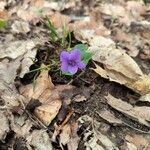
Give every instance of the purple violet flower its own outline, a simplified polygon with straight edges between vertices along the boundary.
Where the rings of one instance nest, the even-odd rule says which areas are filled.
[[[81,53],[79,49],[75,48],[70,52],[70,53],[66,51],[62,51],[60,55],[61,67],[61,71],[64,73],[69,73],[73,75],[74,74],[79,70],[77,69],[81,69],[85,68],[86,64],[84,64],[81,60]]]

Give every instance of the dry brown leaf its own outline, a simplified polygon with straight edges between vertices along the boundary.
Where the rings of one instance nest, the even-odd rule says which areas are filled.
[[[123,123],[120,119],[116,118],[114,114],[113,114],[109,111],[105,109],[106,110],[103,110],[99,112],[96,113],[105,120],[114,125],[122,125]]]
[[[142,95],[139,100],[140,101],[150,102],[150,93],[149,93],[145,95]]]
[[[67,144],[68,148],[68,150],[77,150],[78,149],[79,139],[80,139],[78,135],[77,134],[78,128],[78,124],[76,123],[71,123],[71,135],[70,140]]]
[[[125,115],[136,121],[138,121],[138,122],[147,126],[150,127],[150,114],[149,116],[150,112],[150,107],[142,106],[141,107],[137,106],[133,106],[130,104],[114,97],[109,94],[106,98],[107,99],[107,103],[112,107]]]
[[[34,89],[32,84],[30,84],[28,85],[20,88],[20,93],[29,99],[33,98],[34,99],[38,99],[42,104],[42,105],[36,108],[35,108],[34,112],[37,117],[47,126],[51,123],[51,122],[56,116],[57,115],[62,103],[61,103],[58,91],[55,88],[48,75],[48,71],[43,71],[39,76],[36,81],[36,84]],[[26,102],[26,103],[27,104],[29,101]]]
[[[0,54],[1,52],[0,58],[2,59],[6,57],[13,59],[15,59],[19,57],[20,56],[24,55],[27,51],[32,49],[36,47],[37,44],[39,44],[39,40],[37,39],[31,39],[33,40],[22,41],[24,40],[16,41],[14,43],[14,41],[7,43],[8,42],[1,44],[0,49]]]
[[[33,125],[33,122],[31,120],[30,121],[26,115],[19,116],[15,116],[11,115],[10,121],[11,119],[11,123],[10,125],[12,130],[16,133],[17,137],[27,137],[30,133],[30,131]]]
[[[135,82],[131,85],[132,89],[136,89],[135,90],[140,92],[138,93],[142,92],[142,94],[146,94],[150,93],[150,74],[148,75],[146,77],[146,74],[144,78],[139,80]]]
[[[107,15],[108,16],[112,16],[110,17],[115,18],[119,19],[119,21],[127,25],[130,25],[131,22],[134,21],[138,20],[142,18],[141,15],[142,14],[146,11],[146,9],[144,5],[143,1],[136,1],[138,2],[134,1],[129,1],[127,2],[122,2],[122,6],[121,4],[111,3],[103,3],[101,4],[99,10],[98,8],[99,15],[100,13],[102,18],[103,18]]]
[[[28,33],[30,30],[29,23],[24,21],[16,21],[18,20],[14,21],[14,22],[11,27],[12,28],[12,32],[15,33]]]
[[[27,140],[28,144],[32,146],[32,148],[33,146],[35,150],[53,150],[49,136],[45,130],[34,130],[27,138]]]
[[[146,147],[147,147],[149,143],[147,137],[146,139],[146,135],[144,138],[144,135],[132,134],[130,135],[126,135],[125,140],[126,138],[126,142],[127,141],[134,144],[137,148],[139,150],[146,149]]]
[[[101,124],[101,122],[99,122],[90,117],[86,115],[81,117],[80,116],[79,121],[81,124],[82,126],[84,123],[88,124],[92,124],[92,128],[91,130],[89,129],[85,131],[83,141],[84,139],[84,144],[87,149],[98,150],[102,150],[106,149],[111,150],[118,150],[118,146],[117,148],[114,142],[113,144],[113,140],[112,142],[107,136],[103,134],[98,130]],[[99,141],[101,142],[98,142]]]
[[[0,128],[0,140],[4,140],[6,136],[10,129],[9,128],[9,121],[7,117],[7,115],[8,115],[6,111],[0,111],[0,125],[1,123]]]
[[[15,78],[16,78],[17,73],[17,69],[19,68],[20,63],[20,59],[16,59],[15,61],[10,61],[10,63],[8,59],[5,59],[1,61],[0,64],[0,81],[1,79],[0,86],[0,90],[5,89],[7,88],[5,87],[4,83],[10,84],[13,83]]]
[[[8,12],[5,10],[0,10],[0,20],[2,20],[7,21],[9,18]]]
[[[85,43],[86,42],[90,44],[89,50],[93,55],[92,59],[103,64],[103,68],[97,65],[96,64],[96,69],[92,69],[96,72],[103,77],[108,79],[112,81],[119,82],[117,83],[123,84],[130,88],[136,92],[140,93],[142,95],[149,93],[150,93],[150,75],[144,75],[137,63],[128,55],[123,51],[119,49],[117,49],[115,44],[111,39],[96,35],[95,34],[93,30],[88,31],[86,30],[80,30],[80,32],[75,32],[75,35],[77,39]]]
[[[67,27],[69,23],[71,20],[72,19],[68,16],[62,14],[58,12],[54,12],[56,13],[51,14],[49,17],[51,21],[54,25],[56,28],[65,27],[63,26]]]
[[[126,142],[126,150],[138,150],[134,144],[129,142]]]
[[[20,71],[18,75],[20,75],[20,77],[23,77],[25,73],[27,73],[29,70],[29,68],[33,63],[32,59],[35,59],[36,54],[37,50],[36,46],[42,43],[41,40],[37,39],[32,39],[30,40],[25,41],[23,40],[17,41],[13,41],[9,42],[7,41],[1,44],[0,47],[0,54],[1,52],[0,58],[3,59],[0,63],[0,77],[1,81],[5,82],[9,84],[13,82],[16,77],[17,73],[17,70],[20,69]],[[11,60],[6,59],[5,57],[9,58]],[[1,86],[3,85],[0,85]]]
[[[63,126],[61,130],[62,132],[60,134],[60,142],[61,144],[65,145],[70,141],[71,135],[71,129],[70,124],[67,124]]]

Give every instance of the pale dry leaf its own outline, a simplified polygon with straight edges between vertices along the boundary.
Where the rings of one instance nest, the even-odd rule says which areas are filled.
[[[0,128],[0,140],[4,140],[6,136],[10,129],[9,125],[9,121],[7,117],[8,113],[7,115],[7,111],[0,111],[0,125],[1,123]]]
[[[119,19],[119,21],[127,25],[130,25],[131,22],[134,21],[141,19],[142,19],[141,14],[143,14],[146,10],[145,6],[144,5],[143,1],[128,1],[128,2],[120,4],[112,3],[103,3],[100,5],[99,12],[101,14],[102,18],[107,15],[107,16],[111,16],[110,17]]]
[[[7,59],[3,59],[0,63],[0,81],[1,79],[0,85],[0,89],[4,89],[6,88],[4,84],[2,83],[6,82],[5,83],[9,84],[13,83],[15,78],[16,78],[17,72],[18,67],[19,69],[20,63],[20,59],[16,59],[15,61],[10,61]]]
[[[48,71],[42,71],[41,73],[36,80],[36,81],[35,85],[36,84],[35,88],[33,88],[33,84],[31,84],[24,86],[20,87],[20,93],[26,97],[37,99],[39,98],[46,89],[50,89],[53,90],[54,88],[54,86],[51,80],[51,79],[48,74]],[[49,91],[49,97],[52,93],[52,91]],[[44,67],[43,65],[42,67]]]
[[[87,139],[84,139],[85,143],[84,144],[86,148],[86,150],[92,149],[93,150],[105,150],[102,146],[98,144],[98,139],[94,136],[95,137],[90,137],[90,138],[89,142]],[[85,133],[85,137],[86,135],[87,137],[92,135],[94,133],[88,134],[90,133]]]
[[[146,12],[146,8],[144,2],[142,1],[128,1],[126,4],[126,9],[129,13],[130,17],[132,17],[132,20],[139,20],[143,17],[140,16]]]
[[[101,126],[101,122],[99,122],[90,117],[86,115],[81,117],[80,116],[79,120],[78,120],[81,125],[88,124],[92,124],[92,129],[90,130],[89,128],[84,134],[84,145],[85,145],[87,150],[89,149],[93,149],[95,150],[99,149],[102,150],[104,149],[115,150],[113,149],[118,150],[118,147],[116,147],[115,143],[112,142],[107,136],[103,134],[99,131],[99,127]],[[98,142],[99,141],[101,142]]]
[[[103,118],[105,120],[114,125],[122,125],[123,123],[120,119],[116,118],[114,114],[109,111],[105,109],[106,110],[103,110],[99,112],[97,112],[99,116]]]
[[[37,45],[42,43],[41,40],[37,39],[30,39],[32,40],[23,41],[25,40],[15,41],[7,41],[3,43],[1,43],[0,48],[0,54],[1,52],[0,58],[3,59],[0,63],[0,79],[4,82],[8,83],[9,84],[13,82],[17,75],[21,77],[23,77],[25,73],[26,73],[29,71],[29,67],[33,64],[33,61],[31,60],[36,59],[35,58],[37,52],[37,48],[36,47]],[[17,70],[20,69],[20,74],[17,74]],[[12,60],[5,59],[8,58]],[[1,82],[0,84],[2,84]]]
[[[133,133],[135,134],[127,135],[126,134],[125,140],[129,142],[134,144],[137,148],[138,150],[142,149],[146,149],[146,148],[149,143],[149,139],[147,138],[145,137],[147,136],[137,134]]]
[[[33,61],[35,58],[37,53],[37,49],[35,48],[31,49],[26,52],[26,55],[25,53],[23,57],[20,66],[21,64],[20,70],[21,68],[20,72],[19,77],[23,78],[26,73],[30,71],[29,70],[30,66],[34,63]]]
[[[127,148],[126,146],[126,150],[138,150],[136,146],[132,143],[128,142],[126,142]]]
[[[39,118],[47,127],[51,122],[54,119],[58,113],[62,103],[60,99],[59,94],[57,90],[53,84],[50,77],[49,77],[47,69],[46,71],[42,71],[38,78],[37,78],[35,87],[34,89],[32,84],[31,84],[24,86],[20,87],[20,93],[26,97],[27,97],[28,100],[25,103],[27,104],[31,98],[36,99],[38,99],[42,104],[42,105],[36,108],[35,108],[34,112],[38,119]]]
[[[80,139],[77,133],[78,129],[78,124],[73,122],[72,124],[71,122],[71,135],[70,140],[67,144],[68,150],[77,150],[78,148],[79,141]]]
[[[90,36],[88,35],[86,30],[81,30],[81,31],[77,33],[75,31],[75,36],[76,36],[78,40],[83,41],[89,43],[90,46],[88,50],[93,54],[92,59],[95,61],[100,62],[103,66],[103,68],[97,65],[96,64],[96,69],[92,69],[95,71],[100,75],[103,77],[124,85],[130,88],[136,92],[143,95],[149,93],[150,93],[150,75],[144,75],[137,63],[128,55],[123,51],[121,49],[117,49],[115,44],[111,39],[102,37],[102,36],[95,35],[93,31],[87,32],[89,33],[91,32]]]
[[[18,41],[14,41],[7,43],[8,42],[1,44],[0,49],[0,53],[1,53],[0,57],[1,59],[7,57],[13,59],[15,59],[19,57],[20,56],[24,55],[27,51],[32,49],[36,47],[36,43],[35,41],[36,39],[32,40],[28,40],[26,41],[22,40]]]
[[[144,95],[142,95],[139,100],[140,101],[150,102],[150,93]]]
[[[0,10],[4,10],[6,5],[7,5],[6,1],[0,1]]]
[[[106,96],[107,102],[110,106],[129,117],[134,120],[139,122],[139,123],[147,126],[150,127],[150,114],[149,116],[150,112],[150,108],[147,106],[133,106],[130,104],[114,97],[109,94],[110,95]]]
[[[0,20],[7,21],[9,18],[9,13],[5,10],[0,10]]]
[[[15,132],[17,137],[24,137],[24,138],[28,136],[30,133],[30,131],[33,126],[33,122],[27,118],[28,117],[24,114],[23,116],[15,116],[11,115],[10,119],[10,123],[11,129]]]
[[[70,124],[67,124],[62,127],[61,132],[59,136],[60,136],[60,143],[64,145],[67,145],[65,144],[69,143],[71,136],[71,129]]]
[[[85,96],[81,95],[78,95],[74,96],[72,100],[76,102],[82,102],[87,100]]]
[[[16,109],[20,107],[20,105],[19,98],[21,101],[22,98],[20,94],[19,96],[19,94],[15,92],[11,92],[8,88],[7,86],[5,90],[4,89],[1,95],[1,98],[4,100],[5,106],[7,109],[12,109],[12,110]]]
[[[114,42],[110,39],[105,38],[100,36],[95,36],[90,42],[91,47],[89,47],[89,51],[93,53],[93,55],[92,59],[96,61],[100,62],[105,65],[106,68],[110,70],[113,70],[122,74],[132,80],[136,80],[140,78],[143,74],[141,70],[134,60],[124,52],[119,49],[116,49],[115,46]]]
[[[14,21],[14,22],[11,27],[12,28],[12,32],[15,33],[28,33],[30,30],[29,23],[24,21],[16,21],[18,20]]]
[[[61,106],[61,102],[60,101],[56,99],[55,101],[55,99],[49,102],[46,103],[48,104],[44,104],[38,107],[34,110],[34,114],[38,117],[38,120],[39,118],[41,122],[42,121],[47,127],[51,122],[54,118],[55,118],[58,113]]]
[[[45,130],[35,130],[26,138],[28,143],[28,144],[32,146],[32,148],[33,146],[35,150],[53,150],[52,144],[51,143],[50,138]]]
[[[51,15],[49,17],[51,21],[56,28],[60,28],[65,26],[66,28],[71,20],[71,18],[69,16],[61,14],[62,13],[56,12]]]
[[[144,95],[150,93],[150,74],[143,76],[143,78],[138,80],[139,81],[137,81],[130,85],[132,89],[135,89],[133,90],[140,92],[138,93],[142,93],[142,95]]]

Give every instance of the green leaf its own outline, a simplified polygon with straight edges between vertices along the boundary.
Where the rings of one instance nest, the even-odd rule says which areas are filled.
[[[92,54],[89,52],[87,52],[88,46],[89,45],[83,44],[79,44],[74,47],[77,48],[81,51],[81,53],[82,61],[86,64],[89,62],[92,57]]]
[[[1,20],[0,21],[0,30],[2,28],[6,28],[7,24],[7,21]]]
[[[87,51],[88,47],[86,44],[78,44],[74,47],[80,49],[81,53],[83,51]]]

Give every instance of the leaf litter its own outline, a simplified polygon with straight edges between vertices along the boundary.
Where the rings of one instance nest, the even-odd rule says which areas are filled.
[[[0,2],[1,13],[0,20],[7,22],[7,26],[3,26],[1,31],[0,64],[0,97],[1,121],[2,125],[0,131],[0,149],[14,149],[67,149],[71,150],[82,149],[98,149],[102,150],[107,149],[135,149],[140,150],[145,149],[149,149],[149,133],[150,129],[149,106],[150,81],[149,56],[149,25],[148,14],[149,8],[145,5],[143,1],[130,1],[102,2],[92,1],[88,3],[85,1],[71,1],[59,2],[42,0],[38,1],[33,1],[27,0],[20,2],[14,1]],[[42,19],[46,16],[50,18],[60,36],[63,29],[63,20],[71,32],[73,46],[82,43],[88,43],[88,52],[93,52],[92,60],[84,71],[71,78],[63,76],[56,71],[58,67],[55,66],[60,50],[59,43],[54,43],[48,39],[47,31]],[[49,65],[49,62],[55,63],[50,70],[42,64]]]

